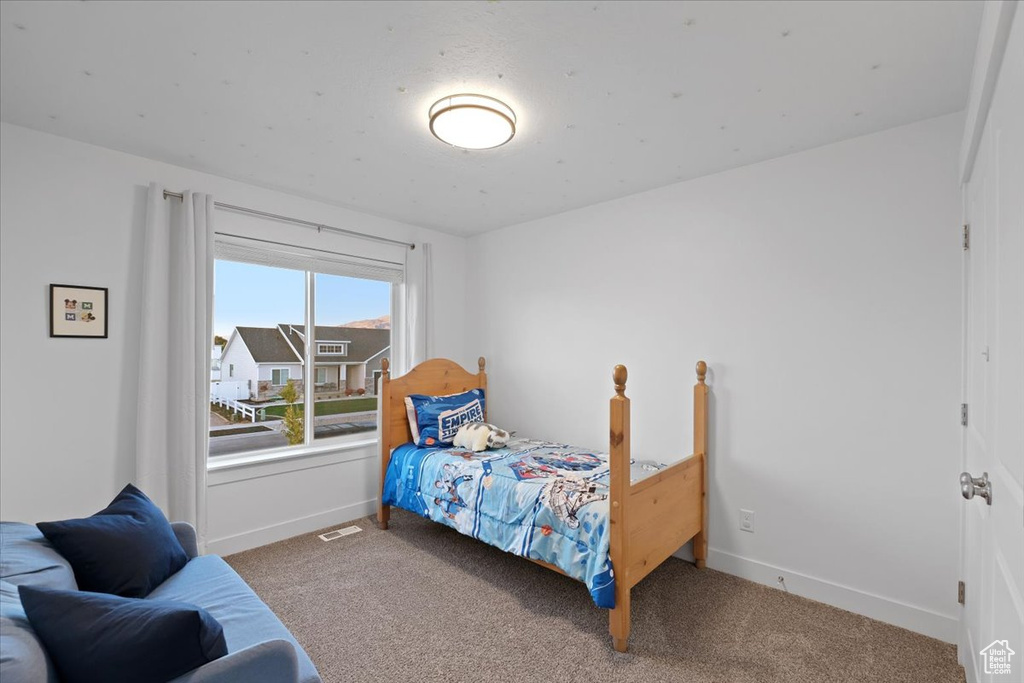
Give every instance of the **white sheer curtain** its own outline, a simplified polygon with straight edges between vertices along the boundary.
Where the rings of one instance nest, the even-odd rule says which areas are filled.
[[[154,183],[149,188],[146,212],[142,324],[141,335],[136,463],[136,484],[160,506],[172,521],[186,521],[196,525],[201,552],[206,542],[206,517],[205,512],[211,346],[212,342],[213,228],[214,201],[210,195],[185,191],[183,201],[163,197],[164,188]]]
[[[403,343],[395,354],[404,359],[403,373],[419,363],[431,357],[430,345],[432,337],[432,312],[429,306],[433,279],[431,245],[423,243],[408,251],[406,261],[405,285],[404,328],[401,335]]]

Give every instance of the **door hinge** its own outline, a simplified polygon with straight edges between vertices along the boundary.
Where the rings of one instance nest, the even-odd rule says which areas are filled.
[[[961,425],[965,427],[968,425],[968,404],[964,403],[961,406]]]
[[[963,232],[962,245],[964,250],[968,250],[970,247],[970,224],[963,224]]]
[[[958,604],[965,605],[965,581],[959,581],[958,584],[957,597]]]

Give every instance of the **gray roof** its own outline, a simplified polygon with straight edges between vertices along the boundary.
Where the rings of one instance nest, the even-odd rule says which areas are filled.
[[[300,359],[285,340],[281,333],[275,328],[245,327],[236,327],[237,332],[243,340],[256,363],[300,363]]]
[[[302,334],[304,327],[303,325],[291,325],[281,324],[276,328],[280,334],[284,335],[300,356],[304,356],[304,340]]]
[[[314,363],[361,363],[379,354],[390,346],[391,331],[387,329],[375,329],[334,326],[315,326],[316,342],[348,342],[347,355],[317,355]],[[300,332],[305,329],[303,325],[290,324],[282,324],[277,327],[281,332],[282,338],[286,335],[300,354],[304,354],[304,342]]]

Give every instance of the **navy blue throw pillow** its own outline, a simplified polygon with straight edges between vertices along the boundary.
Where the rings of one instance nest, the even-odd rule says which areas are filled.
[[[73,568],[80,590],[130,597],[144,597],[187,564],[188,557],[160,509],[136,487],[129,483],[107,508],[88,518],[36,524],[42,533]]]
[[[125,598],[98,593],[46,589],[23,585],[18,587],[21,602],[32,628],[43,644],[64,683],[107,683],[114,680],[123,683],[150,683],[168,681],[227,654],[227,647],[221,625],[204,609],[181,602]]]

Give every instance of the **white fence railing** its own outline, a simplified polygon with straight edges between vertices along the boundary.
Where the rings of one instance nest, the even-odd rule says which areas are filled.
[[[211,382],[211,399],[221,398],[228,399],[250,399],[250,389],[248,380],[219,380]]]
[[[257,411],[253,406],[245,404],[233,399],[223,398],[212,398],[211,403],[218,406],[226,407],[242,415],[243,419],[248,418],[252,422],[256,423]]]

